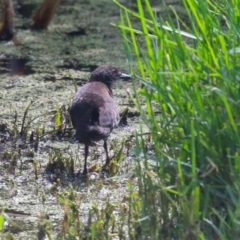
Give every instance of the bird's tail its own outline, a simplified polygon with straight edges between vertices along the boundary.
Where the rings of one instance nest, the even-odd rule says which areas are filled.
[[[90,145],[91,143],[92,142],[97,141],[104,140],[108,138],[111,132],[110,128],[104,127],[102,127],[96,124],[92,125],[89,125],[78,123],[76,134],[79,141],[80,142],[85,143]]]
[[[109,128],[105,127],[101,127],[98,125],[90,125],[92,126],[88,126],[89,135],[93,138],[95,142],[96,141],[103,140],[108,138],[111,132],[111,130]]]

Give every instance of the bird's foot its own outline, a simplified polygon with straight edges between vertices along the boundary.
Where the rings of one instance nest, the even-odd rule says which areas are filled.
[[[110,163],[106,163],[101,167],[101,171],[109,172],[110,168]]]
[[[99,170],[99,165],[97,164],[92,165],[89,169],[89,172],[98,172]]]
[[[83,175],[87,175],[88,173],[87,167],[86,169],[84,169],[82,173]]]

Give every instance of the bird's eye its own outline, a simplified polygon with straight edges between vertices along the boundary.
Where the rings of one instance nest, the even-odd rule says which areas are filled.
[[[117,69],[113,69],[112,72],[113,74],[117,74],[118,72],[118,70]]]

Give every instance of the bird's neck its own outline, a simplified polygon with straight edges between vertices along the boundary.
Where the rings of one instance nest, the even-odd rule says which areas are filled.
[[[112,82],[104,82],[93,79],[89,79],[89,82],[100,82],[105,85],[107,86],[108,90],[110,95],[113,96],[112,87]]]

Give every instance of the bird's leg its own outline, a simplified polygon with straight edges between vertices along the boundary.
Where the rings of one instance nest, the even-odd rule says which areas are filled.
[[[109,155],[108,156],[107,142],[105,139],[104,142],[103,146],[105,150],[106,154],[106,161],[105,166],[108,166],[110,162]]]
[[[85,148],[85,156],[84,167],[83,174],[86,175],[87,173],[87,163],[88,151],[89,147],[86,143]]]

